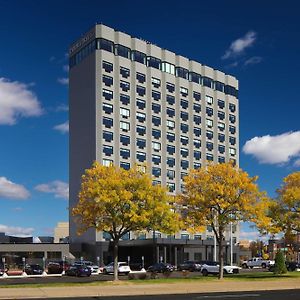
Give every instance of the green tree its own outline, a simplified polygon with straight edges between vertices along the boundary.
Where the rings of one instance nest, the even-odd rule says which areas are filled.
[[[131,231],[150,230],[155,229],[167,233],[172,233],[178,230],[179,220],[179,215],[175,213],[171,203],[173,199],[167,194],[166,189],[158,185],[153,186],[152,181],[149,175],[142,172],[136,167],[129,170],[125,170],[112,165],[107,167],[95,162],[90,169],[85,170],[85,174],[82,177],[81,189],[79,193],[79,201],[72,211],[75,221],[78,225],[78,233],[81,234],[90,228],[95,228],[99,231],[104,231],[109,233],[112,240],[114,252],[114,279],[118,281],[118,271],[117,267],[118,259],[118,246],[120,238]]]
[[[283,254],[282,251],[278,251],[276,254],[275,259],[274,274],[278,274],[279,275],[287,273],[287,267],[286,269],[285,259]]]
[[[218,254],[220,265],[219,279],[223,278],[223,245],[225,237],[224,232],[231,222],[235,223],[239,221],[250,221],[255,223],[259,226],[267,226],[269,219],[266,217],[269,201],[265,194],[260,192],[255,182],[257,177],[252,178],[245,172],[229,163],[211,164],[206,167],[191,171],[185,178],[185,193],[181,196],[180,201],[183,218],[186,224],[196,231],[200,230],[207,226],[211,226],[215,234],[219,247],[219,252]]]

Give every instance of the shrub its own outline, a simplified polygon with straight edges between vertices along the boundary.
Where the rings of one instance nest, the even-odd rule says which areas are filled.
[[[136,273],[132,272],[134,273],[129,273],[128,275],[128,279],[131,280],[136,279],[143,280],[147,278],[147,276],[146,272]]]
[[[275,259],[275,264],[273,273],[278,275],[287,273],[287,267],[286,269],[285,259],[283,254],[280,250],[279,252],[277,252]]]

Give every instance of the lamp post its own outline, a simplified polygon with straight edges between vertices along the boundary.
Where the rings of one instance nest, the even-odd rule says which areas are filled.
[[[142,269],[144,269],[144,256],[142,256]]]
[[[62,275],[65,275],[65,270],[66,268],[65,267],[66,263],[65,265],[66,261],[66,257],[64,254],[63,259],[63,266]]]
[[[42,275],[45,276],[47,275],[46,270],[45,272],[46,268],[46,258],[45,257],[41,258],[43,259],[43,271]]]
[[[25,257],[22,257],[23,267],[23,274],[21,275],[26,276],[27,274],[25,273],[26,259]]]
[[[1,276],[6,277],[8,276],[6,272],[5,263],[5,257],[2,257],[3,269],[3,275]]]
[[[233,243],[232,228],[232,222],[230,222],[230,263],[231,267],[233,263]]]

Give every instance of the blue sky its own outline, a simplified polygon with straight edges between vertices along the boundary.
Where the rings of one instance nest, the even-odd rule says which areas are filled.
[[[240,82],[240,166],[251,175],[259,175],[259,186],[273,197],[284,176],[300,169],[299,73],[300,33],[299,4],[295,1],[288,0],[283,3],[275,1],[214,1],[155,1],[31,1],[0,0],[0,172],[0,231],[21,235],[49,235],[58,221],[67,221],[68,165],[68,89],[67,85],[68,71],[67,47],[97,22],[142,38],[177,53],[236,76]],[[256,237],[251,228],[245,228],[248,233],[241,236]]]

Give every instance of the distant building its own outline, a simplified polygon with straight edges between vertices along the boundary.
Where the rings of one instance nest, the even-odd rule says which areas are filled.
[[[69,222],[58,222],[56,227],[54,229],[54,243],[68,242],[69,234]]]

